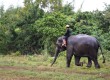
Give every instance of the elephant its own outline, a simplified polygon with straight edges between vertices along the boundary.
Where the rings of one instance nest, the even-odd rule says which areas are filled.
[[[66,51],[66,66],[69,67],[70,67],[71,60],[73,55],[74,55],[75,59],[75,65],[78,66],[83,66],[83,62],[80,62],[80,58],[83,57],[87,57],[88,59],[87,67],[91,67],[92,65],[92,61],[94,62],[95,68],[100,68],[100,66],[97,59],[98,57],[98,49],[100,48],[103,59],[103,63],[105,63],[105,58],[102,52],[102,49],[99,42],[95,37],[85,34],[78,34],[76,35],[72,35],[68,38],[66,47],[64,46],[62,46],[62,42],[63,42],[62,40],[64,36],[59,37],[56,42],[56,50],[54,59],[51,65],[52,66],[55,62],[60,52],[67,50]]]

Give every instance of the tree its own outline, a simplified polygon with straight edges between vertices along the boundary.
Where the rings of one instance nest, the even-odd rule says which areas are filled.
[[[4,11],[4,7],[3,4],[0,8],[0,19],[3,15]]]
[[[68,4],[67,4],[63,6],[62,7],[59,11],[60,11],[66,15],[73,15],[74,14],[73,10],[74,8],[70,3]]]
[[[65,29],[64,28],[66,27],[64,27],[67,22],[66,20],[67,16],[59,12],[51,12],[53,13],[48,13],[43,16],[44,17],[36,21],[34,25],[34,29],[36,30],[36,35],[35,33],[36,37],[38,37],[36,42],[38,42],[37,45],[39,45],[42,50],[46,47],[49,52],[53,52],[55,47],[55,44],[57,37],[63,35]]]
[[[50,12],[55,11],[59,11],[57,10],[61,9],[62,5],[62,0],[35,0],[36,3],[40,5],[38,6],[43,9],[45,9]]]

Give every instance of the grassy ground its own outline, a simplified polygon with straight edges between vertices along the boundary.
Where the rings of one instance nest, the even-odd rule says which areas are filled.
[[[101,67],[101,69],[95,69],[94,64],[93,64],[91,68],[86,68],[87,59],[84,58],[80,60],[86,63],[82,66],[84,67],[79,67],[74,65],[74,57],[71,63],[71,67],[70,68],[66,68],[66,63],[65,56],[62,56],[60,55],[57,60],[55,64],[51,67],[50,68],[51,61],[52,63],[53,58],[47,55],[43,56],[39,55],[29,56],[8,56],[10,55],[5,56],[1,55],[0,58],[0,80],[110,80],[110,62],[108,61],[104,64],[103,65],[102,60],[99,60],[99,63]]]

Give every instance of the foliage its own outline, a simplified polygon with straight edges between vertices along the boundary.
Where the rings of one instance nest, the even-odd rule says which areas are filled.
[[[110,5],[106,5],[106,7],[104,11],[98,11],[98,10],[91,12],[85,11],[87,12],[82,12],[80,11],[76,12],[72,11],[74,10],[74,5],[71,5],[71,3],[63,5],[62,6],[63,0],[34,0],[36,1],[30,0],[24,0],[24,7],[19,7],[15,8],[12,6],[10,6],[5,12],[3,4],[0,8],[0,54],[5,54],[16,53],[17,55],[17,52],[24,54],[35,54],[33,53],[39,54],[43,52],[44,51],[46,51],[46,53],[54,53],[55,45],[56,40],[58,37],[63,35],[65,31],[65,27],[63,27],[67,24],[69,24],[73,30],[73,34],[77,34],[82,33],[91,35],[96,37],[99,41],[105,50],[110,50],[110,36],[109,38],[110,32],[110,15],[109,17],[110,11]]]
[[[50,12],[57,11],[60,9],[61,9],[62,5],[62,0],[35,0],[35,3],[38,3],[40,7],[44,9],[49,9],[46,11]]]
[[[34,29],[36,32],[36,36],[40,38],[37,39],[38,44],[36,45],[42,46],[42,50],[43,49],[49,48],[47,49],[52,50],[49,52],[53,52],[53,51],[55,47],[54,44],[55,46],[55,42],[57,38],[57,37],[62,35],[64,31],[64,27],[67,21],[66,22],[66,17],[68,17],[63,14],[59,12],[52,12],[54,13],[49,13],[44,15],[42,19],[37,20],[34,25]]]

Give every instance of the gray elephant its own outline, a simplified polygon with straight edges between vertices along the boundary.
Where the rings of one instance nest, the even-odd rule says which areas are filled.
[[[84,65],[83,64],[83,62],[80,62],[80,58],[83,57],[87,57],[88,59],[87,67],[91,67],[92,63],[92,61],[94,62],[95,66],[95,68],[100,68],[100,66],[97,59],[98,54],[98,50],[100,47],[103,58],[103,63],[105,63],[105,59],[103,55],[101,47],[97,39],[94,37],[84,34],[79,34],[77,35],[73,35],[69,37],[67,41],[67,46],[65,47],[66,46],[62,46],[62,42],[63,36],[58,38],[56,44],[56,51],[54,59],[51,65],[52,66],[55,62],[60,52],[64,51],[66,50],[67,52],[66,57],[67,61],[66,65],[67,63],[67,67],[70,67],[70,64],[73,54],[75,58],[75,65],[80,66]]]

